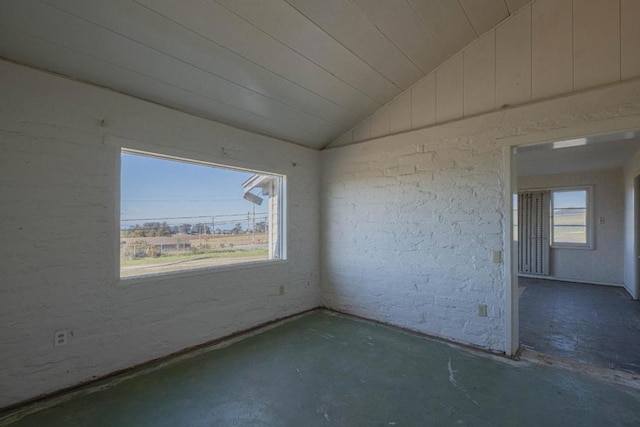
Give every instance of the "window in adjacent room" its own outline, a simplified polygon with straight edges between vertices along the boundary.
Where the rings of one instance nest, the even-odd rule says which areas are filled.
[[[120,240],[120,278],[127,278],[152,275],[285,258],[284,202],[286,179],[281,175],[226,167],[185,159],[179,159],[153,154],[123,149],[121,153]]]
[[[552,190],[551,195],[551,221],[552,247],[583,247],[587,248],[591,247],[591,240],[589,188],[577,188],[575,189]]]

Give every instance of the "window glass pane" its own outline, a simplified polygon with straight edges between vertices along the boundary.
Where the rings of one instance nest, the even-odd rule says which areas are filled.
[[[587,243],[587,190],[574,190],[570,191],[553,191],[553,213],[552,217],[553,233],[553,243],[560,243],[583,244]]]
[[[281,254],[281,227],[279,223],[283,176],[265,174],[138,154],[123,150],[121,157],[120,268],[120,277],[124,278],[280,258]]]

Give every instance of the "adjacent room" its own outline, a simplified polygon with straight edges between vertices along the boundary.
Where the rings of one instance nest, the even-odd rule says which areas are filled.
[[[625,286],[624,252],[626,238],[630,239],[631,246],[637,246],[637,233],[625,235],[625,204],[631,207],[629,214],[637,218],[635,201],[638,197],[634,165],[640,157],[640,141],[634,131],[597,137],[592,136],[569,140],[519,147],[514,154],[518,180],[518,201],[514,205],[514,247],[517,257],[521,349],[557,356],[602,367],[640,374],[640,336],[637,332],[640,318],[640,305],[631,296],[635,289]],[[626,180],[629,185],[629,192],[625,192]]]
[[[640,35],[640,2],[631,0],[115,0],[7,0],[0,3],[0,231],[0,426],[397,425],[639,425],[640,421]]]

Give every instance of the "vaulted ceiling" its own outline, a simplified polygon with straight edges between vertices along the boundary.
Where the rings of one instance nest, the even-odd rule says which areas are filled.
[[[0,5],[0,56],[90,82],[203,117],[314,148],[321,148],[379,108],[528,2],[522,0],[107,0],[1,0]]]

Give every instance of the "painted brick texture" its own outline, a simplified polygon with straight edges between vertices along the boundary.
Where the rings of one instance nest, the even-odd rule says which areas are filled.
[[[503,264],[493,262],[492,251],[506,251],[508,244],[510,184],[507,166],[511,146],[635,128],[640,121],[640,82],[635,81],[456,122],[323,151],[322,216],[322,275],[324,304],[328,307],[449,339],[498,351],[509,347],[509,328],[516,328],[510,316],[511,299]],[[488,317],[477,316],[477,304],[488,304]]]
[[[331,307],[375,319],[490,348],[499,348],[502,334],[502,265],[489,263],[492,251],[502,249],[502,154],[496,149],[475,150],[471,139],[430,143],[423,141],[372,147],[366,144],[343,150],[329,150],[324,159],[324,225],[326,233],[323,248],[325,267],[325,303]],[[490,316],[478,319],[476,312],[478,302],[490,306]]]

